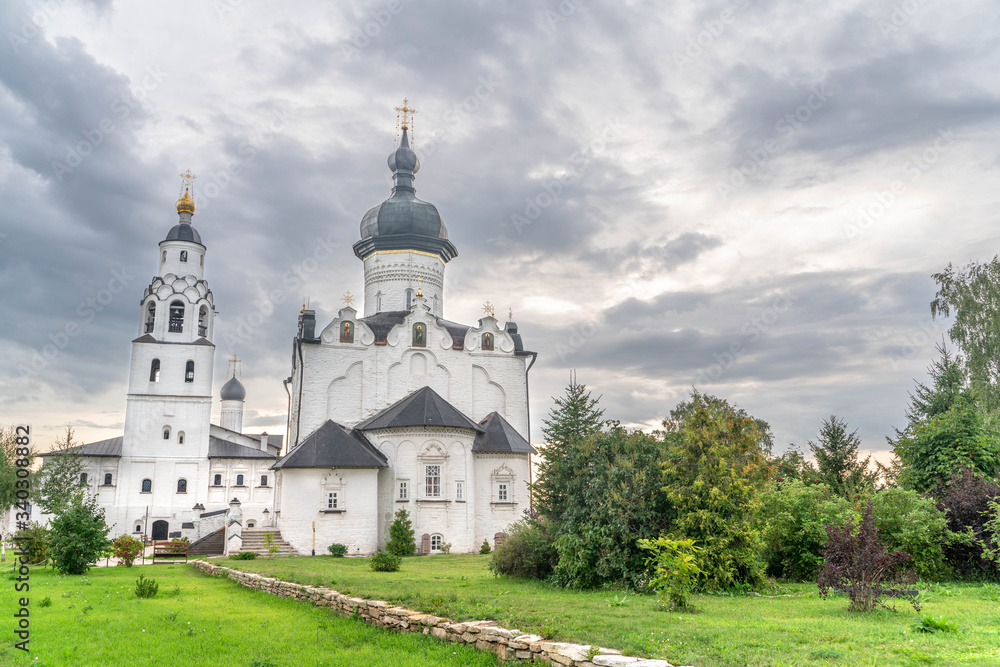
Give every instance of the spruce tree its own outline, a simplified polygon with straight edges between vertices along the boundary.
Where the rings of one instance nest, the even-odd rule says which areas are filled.
[[[868,490],[872,490],[878,477],[878,470],[870,470],[871,455],[859,461],[859,450],[861,442],[856,430],[848,432],[846,422],[832,414],[829,419],[823,420],[817,442],[809,441],[810,448],[815,458],[820,482],[826,484],[840,497],[851,498]]]
[[[413,527],[408,512],[404,509],[400,509],[395,514],[395,518],[389,529],[390,538],[386,545],[386,551],[397,556],[409,556],[414,554],[416,550]]]
[[[49,456],[45,457],[45,461],[34,482],[33,502],[45,513],[57,515],[78,500],[82,500],[85,494],[85,487],[80,484],[80,476],[83,471],[83,463],[81,457],[72,450],[81,443],[74,442],[74,432],[71,426],[67,426],[66,433],[62,440],[57,439]]]
[[[574,374],[563,398],[554,398],[555,405],[544,422],[543,434],[545,441],[542,457],[537,466],[537,478],[532,487],[534,508],[540,517],[558,525],[578,489],[585,484],[590,439],[604,427],[603,410],[598,408],[599,398],[592,398],[585,385],[577,383]]]

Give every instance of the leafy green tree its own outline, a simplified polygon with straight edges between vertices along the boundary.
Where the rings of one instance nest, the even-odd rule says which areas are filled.
[[[805,484],[815,484],[820,483],[819,474],[814,465],[804,457],[796,445],[791,445],[787,451],[780,456],[769,459],[769,464],[772,469],[772,476],[775,482],[779,487],[795,481],[801,481]]]
[[[896,488],[881,489],[871,499],[879,540],[891,551],[900,551],[910,554],[913,560],[909,564],[923,579],[939,579],[949,574],[944,555],[943,546],[947,541],[947,520],[944,513],[936,506],[935,501],[912,490]]]
[[[399,509],[395,514],[393,523],[390,525],[389,532],[390,538],[386,545],[386,551],[391,554],[397,556],[409,556],[415,554],[416,549],[414,532],[408,512],[404,509]]]
[[[932,362],[928,370],[931,380],[930,385],[918,382],[915,391],[910,394],[910,404],[907,410],[907,417],[910,424],[915,424],[949,411],[961,399],[973,400],[968,388],[968,381],[962,357],[953,354],[943,342],[935,347],[941,358]]]
[[[50,455],[46,456],[44,464],[34,480],[34,502],[44,513],[58,515],[66,507],[85,496],[85,489],[80,482],[80,476],[83,470],[82,458],[72,450],[80,444],[73,441],[74,432],[71,426],[67,426],[66,432],[62,440],[57,439]]]
[[[960,396],[947,411],[908,426],[890,442],[901,463],[900,482],[903,487],[928,492],[945,483],[964,467],[987,476],[995,476],[1000,464],[1000,440],[988,430],[982,413],[966,398]]]
[[[83,574],[88,571],[91,563],[107,553],[111,544],[108,535],[110,528],[105,524],[104,509],[99,507],[95,496],[81,494],[72,498],[50,522],[49,545],[49,554],[56,569],[63,574]]]
[[[651,552],[646,564],[654,571],[648,586],[658,592],[662,604],[669,601],[671,610],[689,610],[688,597],[698,578],[704,574],[697,564],[697,558],[702,549],[695,546],[695,541],[690,539],[675,540],[662,536],[655,540],[641,539],[637,542],[640,548]]]
[[[825,526],[829,524],[841,525],[852,514],[851,505],[846,499],[831,492],[827,485],[820,483],[807,485],[801,480],[793,480],[787,483],[775,484],[761,495],[757,514],[763,542],[763,555],[769,576],[799,581],[814,580],[823,560],[822,549],[827,539]]]
[[[878,477],[878,471],[870,468],[871,455],[862,460],[858,458],[861,442],[856,430],[849,432],[845,421],[832,414],[829,419],[823,420],[818,437],[818,442],[809,441],[809,446],[815,458],[820,482],[824,483],[835,493],[843,497],[852,498],[859,494],[873,490]]]
[[[761,422],[728,405],[710,401],[695,391],[690,402],[671,412],[671,418],[664,422],[670,447],[662,467],[665,497],[677,512],[670,533],[675,536],[694,540],[704,549],[698,563],[705,574],[702,582],[708,589],[728,589],[740,586],[758,586],[763,582],[764,572],[759,556],[761,541],[754,519],[758,496],[766,485],[770,472],[761,443],[763,438]]]
[[[552,577],[561,585],[586,588],[612,584],[636,589],[647,579],[646,555],[637,543],[637,539],[655,539],[668,529],[674,513],[661,489],[662,483],[659,472],[666,450],[660,435],[628,430],[613,422],[607,429],[583,441],[579,448],[583,482],[573,489],[559,526],[555,543],[559,558]]]
[[[538,514],[551,522],[558,524],[572,500],[586,485],[587,456],[582,448],[588,439],[600,432],[605,423],[602,409],[598,409],[599,398],[592,398],[585,385],[578,384],[574,377],[568,386],[564,397],[553,399],[555,404],[544,423],[543,436],[546,443],[537,466],[537,477],[532,487],[533,505]]]
[[[932,316],[953,316],[954,320],[949,330],[949,336],[964,352],[964,363],[971,385],[983,407],[990,413],[1000,409],[1000,256],[996,256],[990,261],[982,264],[973,262],[959,269],[949,263],[944,271],[932,276],[939,286],[935,298],[930,304]]]
[[[695,391],[691,400],[680,403],[671,411],[669,421],[680,422],[684,421],[697,411],[701,405],[706,405],[724,412],[732,414],[734,418],[751,420],[755,426],[757,442],[759,449],[769,456],[773,448],[773,436],[769,424],[765,420],[752,417],[744,409],[729,404],[728,400]],[[700,397],[698,401],[694,399],[695,394]]]

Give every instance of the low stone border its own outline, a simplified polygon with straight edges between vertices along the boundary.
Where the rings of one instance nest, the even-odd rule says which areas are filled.
[[[242,586],[279,596],[312,602],[315,606],[325,606],[344,615],[358,614],[364,621],[376,626],[406,632],[420,632],[446,641],[469,644],[480,650],[493,652],[503,659],[582,667],[673,667],[668,661],[624,656],[612,649],[547,640],[540,636],[498,627],[495,621],[488,620],[459,622],[379,601],[348,596],[331,589],[297,584],[213,564],[195,559],[189,563],[205,573],[216,576],[224,575],[236,581]]]

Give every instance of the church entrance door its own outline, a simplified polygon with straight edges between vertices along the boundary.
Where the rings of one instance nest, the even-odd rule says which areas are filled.
[[[168,522],[164,520],[153,521],[152,528],[152,533],[151,538],[154,540],[168,540]]]

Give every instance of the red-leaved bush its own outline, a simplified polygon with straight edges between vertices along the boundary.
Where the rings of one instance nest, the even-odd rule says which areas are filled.
[[[843,526],[826,525],[828,539],[823,550],[824,561],[820,569],[817,581],[821,597],[826,597],[832,589],[848,594],[851,602],[848,610],[868,612],[880,607],[891,608],[882,601],[882,597],[901,597],[907,599],[918,612],[920,607],[916,599],[917,591],[891,587],[902,585],[912,585],[916,580],[916,573],[904,567],[912,559],[908,553],[897,551],[889,554],[878,538],[871,502],[862,511],[860,525],[855,529],[853,518],[848,518]]]

